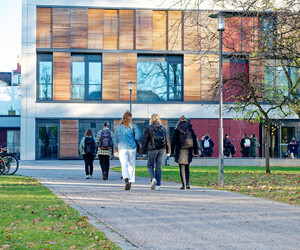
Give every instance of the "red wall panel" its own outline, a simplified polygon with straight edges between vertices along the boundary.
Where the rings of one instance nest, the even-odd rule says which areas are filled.
[[[249,137],[253,132],[260,142],[259,133],[259,123],[252,124],[245,120],[241,121],[237,121],[230,119],[223,119],[224,136],[229,133],[232,144],[236,147],[236,151],[235,157],[242,157],[241,153],[240,142],[244,134],[247,133]],[[218,157],[218,149],[219,145],[218,141],[219,127],[219,119],[191,119],[191,123],[195,132],[199,140],[202,135],[208,133],[215,144],[213,149],[214,151],[213,157]]]
[[[7,131],[5,130],[0,130],[0,147],[6,147],[7,145]]]

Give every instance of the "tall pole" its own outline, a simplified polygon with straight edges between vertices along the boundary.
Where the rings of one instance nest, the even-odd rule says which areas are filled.
[[[132,89],[130,89],[130,113],[132,113]]]
[[[222,113],[223,107],[223,91],[222,80],[223,82],[222,73],[222,30],[220,30],[219,33],[219,185],[222,186],[223,186],[223,111]]]

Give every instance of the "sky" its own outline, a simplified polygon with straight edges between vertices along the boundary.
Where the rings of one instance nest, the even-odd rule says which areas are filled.
[[[22,5],[21,0],[0,0],[0,72],[10,72],[15,69],[16,69],[17,65],[17,58],[19,54],[21,57],[21,7]]]

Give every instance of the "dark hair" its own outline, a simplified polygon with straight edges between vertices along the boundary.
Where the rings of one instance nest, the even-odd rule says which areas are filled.
[[[229,136],[229,134],[225,134],[225,138],[227,136]]]
[[[245,138],[248,137],[247,133],[245,133],[244,136]]]
[[[107,121],[105,121],[104,124],[105,127],[110,127],[110,123]]]
[[[254,137],[256,137],[254,133],[251,135]]]
[[[93,138],[93,131],[90,129],[88,129],[85,134],[85,136],[92,136]]]

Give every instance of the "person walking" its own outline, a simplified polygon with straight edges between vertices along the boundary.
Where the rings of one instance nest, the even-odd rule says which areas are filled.
[[[158,114],[152,114],[150,121],[150,125],[145,129],[142,140],[142,153],[144,154],[148,153],[148,157],[147,166],[148,170],[151,180],[151,190],[160,190],[161,182],[162,161],[165,155],[170,156],[171,150],[170,140],[167,131],[165,127],[161,125],[161,121]]]
[[[260,145],[257,138],[256,138],[255,134],[251,134],[250,141],[250,149],[249,156],[252,157],[257,158],[258,156],[258,149],[260,146]]]
[[[245,133],[243,138],[242,139],[240,143],[241,149],[242,157],[249,157],[250,149],[251,142],[250,139],[246,133]]]
[[[209,136],[208,132],[207,134],[205,134],[204,140],[202,142],[203,152],[204,156],[211,157],[212,157],[213,153],[214,142],[213,141]]]
[[[231,157],[234,157],[234,155],[236,151],[236,150],[232,143],[231,143],[229,134],[226,134],[224,139],[223,139],[224,155],[224,156],[229,157],[230,157],[231,154]]]
[[[79,146],[80,155],[82,155],[85,163],[86,180],[87,179],[89,179],[93,177],[93,163],[96,151],[96,141],[94,137],[93,138],[93,133],[91,129],[88,129],[82,139]]]
[[[298,156],[298,152],[299,142],[297,141],[295,136],[293,136],[291,141],[288,145],[288,148],[290,153],[290,157],[293,158],[297,158]]]
[[[184,116],[181,116],[175,130],[171,145],[171,154],[173,155],[175,151],[175,160],[179,165],[180,170],[180,174],[182,185],[181,189],[183,190],[190,189],[190,183],[189,185],[190,176],[189,165],[192,161],[193,155],[196,156],[198,155],[198,145],[195,133],[193,129],[192,130],[192,125],[188,122]]]
[[[131,184],[135,182],[135,170],[137,147],[137,142],[141,139],[141,135],[137,125],[132,123],[132,115],[130,111],[126,111],[123,116],[120,125],[116,128],[115,132],[114,141],[114,148],[118,151],[119,157],[121,163],[122,171],[122,177],[125,182],[125,190],[131,190]]]
[[[97,154],[99,158],[100,168],[101,166],[103,180],[107,180],[108,179],[110,163],[110,160],[112,156],[113,148],[113,140],[114,136],[111,130],[110,129],[110,123],[106,121],[105,120],[103,129],[98,132],[96,141],[98,146],[98,150]]]

